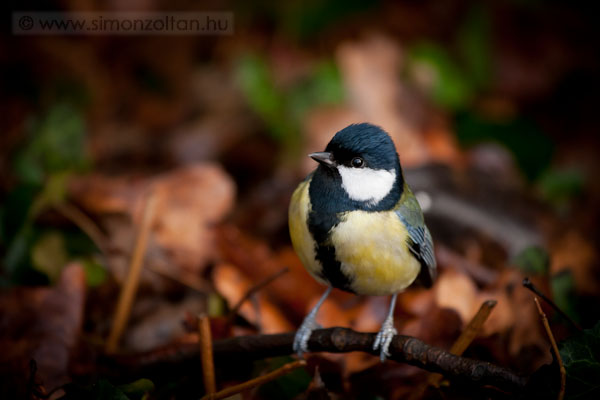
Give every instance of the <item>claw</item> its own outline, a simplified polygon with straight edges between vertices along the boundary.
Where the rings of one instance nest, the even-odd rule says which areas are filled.
[[[300,327],[296,333],[293,344],[293,349],[297,354],[299,358],[302,358],[304,353],[308,352],[308,341],[313,331],[322,327],[317,323],[312,315],[308,315],[305,319]]]
[[[387,318],[384,322],[381,328],[376,337],[375,341],[373,345],[373,350],[380,349],[380,358],[381,362],[384,362],[386,358],[390,355],[389,351],[389,347],[394,337],[397,333],[397,330],[393,327],[393,318]]]
[[[380,359],[383,363],[389,355],[390,357],[389,348],[394,336],[398,333],[394,326],[393,316],[397,295],[398,294],[394,294],[391,299],[390,306],[387,317],[384,321],[380,330],[377,335],[373,345],[373,350],[380,349]]]
[[[293,351],[297,353],[299,358],[302,358],[303,354],[304,353],[308,352],[308,341],[313,331],[322,327],[316,322],[316,315],[319,309],[332,290],[332,287],[328,287],[325,292],[317,303],[305,318],[302,324],[296,333],[293,344]]]

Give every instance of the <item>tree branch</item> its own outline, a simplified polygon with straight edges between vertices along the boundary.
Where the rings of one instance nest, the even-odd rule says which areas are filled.
[[[491,385],[507,391],[518,391],[524,388],[527,379],[517,375],[509,369],[486,362],[475,360],[454,355],[445,350],[428,345],[414,337],[398,335],[391,342],[389,359],[419,367],[427,371],[441,373],[447,377],[475,383],[482,386]],[[293,354],[292,345],[295,332],[279,334],[243,336],[214,341],[213,348],[215,360],[228,359],[259,359]],[[340,353],[359,351],[379,355],[372,348],[375,337],[375,333],[363,333],[344,328],[329,328],[314,331],[308,343],[309,351]],[[139,368],[150,368],[162,363],[176,363],[185,362],[198,357],[198,345],[180,346],[170,351],[166,348],[145,354],[112,357],[112,361],[128,370]]]

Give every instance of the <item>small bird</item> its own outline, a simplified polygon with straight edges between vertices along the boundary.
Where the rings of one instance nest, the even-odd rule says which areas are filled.
[[[419,203],[404,180],[398,155],[393,142],[387,133],[380,127],[366,123],[350,125],[336,133],[323,152],[308,154],[320,164],[294,191],[289,208],[289,228],[292,244],[304,266],[316,280],[328,286],[321,298],[305,318],[295,336],[293,347],[299,356],[308,351],[308,342],[313,330],[320,328],[315,319],[319,309],[334,287],[360,295],[392,295],[389,311],[375,340],[373,350],[380,350],[380,358],[383,362],[389,354],[389,346],[397,332],[394,327],[393,316],[397,295],[418,278],[427,287],[431,286],[436,276],[436,266],[431,235],[425,224]]]

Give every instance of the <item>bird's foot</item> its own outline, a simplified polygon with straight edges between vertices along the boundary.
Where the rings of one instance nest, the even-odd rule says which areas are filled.
[[[383,323],[381,328],[376,337],[375,341],[373,345],[373,350],[380,349],[380,358],[381,362],[384,362],[386,358],[390,355],[389,351],[389,347],[392,341],[393,337],[397,334],[397,330],[395,329],[392,317],[388,317]]]
[[[308,352],[308,341],[313,331],[322,327],[316,322],[314,315],[309,314],[304,320],[302,324],[297,331],[294,339],[293,346],[293,350],[297,353],[298,357],[302,358],[304,353]]]

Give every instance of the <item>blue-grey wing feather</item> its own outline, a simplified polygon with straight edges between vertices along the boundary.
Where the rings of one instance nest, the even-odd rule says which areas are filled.
[[[433,241],[430,233],[425,224],[421,209],[414,195],[406,187],[405,192],[403,197],[395,211],[408,230],[408,245],[410,250],[421,264],[421,271],[419,275],[419,279],[425,286],[430,287],[433,283],[436,277],[436,263],[433,248]]]

